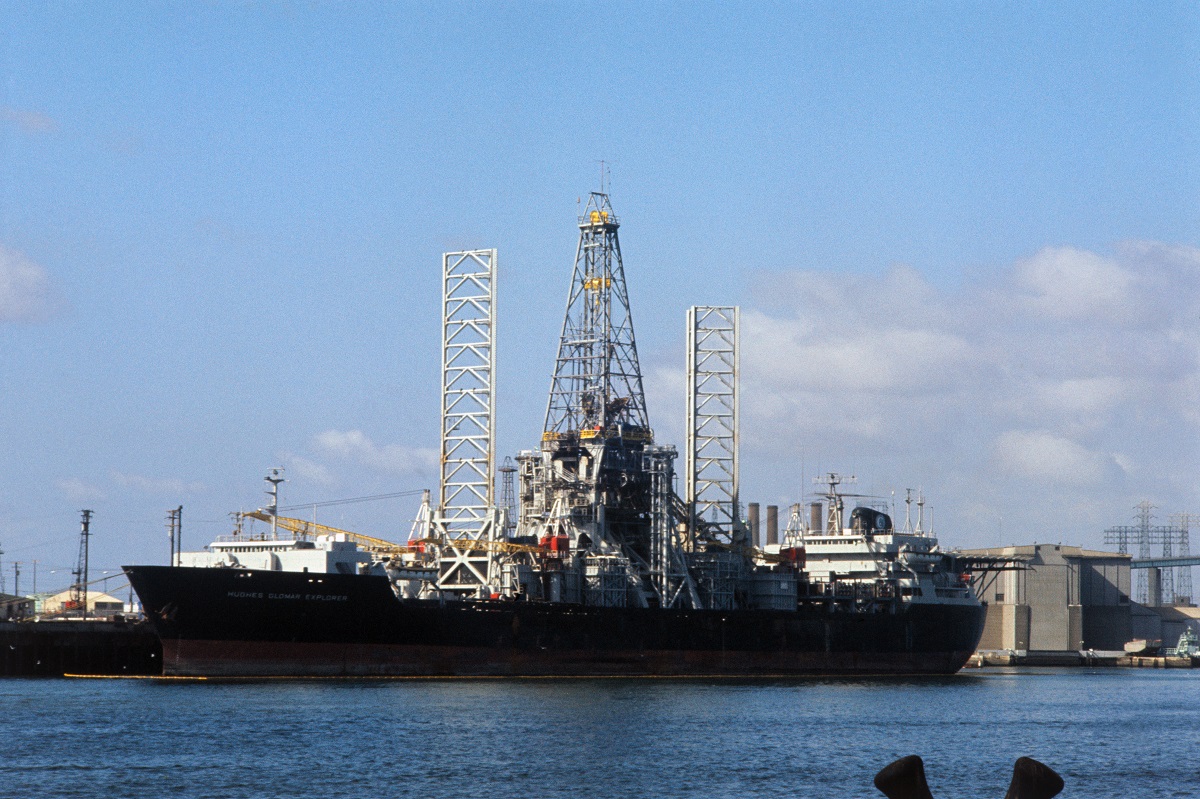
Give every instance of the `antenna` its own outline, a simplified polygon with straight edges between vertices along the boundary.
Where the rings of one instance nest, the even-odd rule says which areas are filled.
[[[265,481],[271,484],[272,488],[265,492],[271,497],[271,502],[267,509],[271,517],[271,531],[273,541],[277,536],[278,489],[280,483],[286,482],[285,478],[281,476],[285,467],[275,467],[269,470],[268,476],[263,477]]]
[[[828,492],[826,496],[828,503],[826,522],[826,534],[835,535],[841,533],[844,525],[844,507],[843,498],[836,488],[842,483],[853,484],[857,482],[856,476],[852,475],[844,477],[834,472],[829,472],[823,477],[813,477],[813,484],[819,484],[824,483],[828,485]]]

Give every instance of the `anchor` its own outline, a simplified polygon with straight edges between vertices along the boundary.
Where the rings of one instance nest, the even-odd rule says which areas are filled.
[[[895,761],[881,770],[874,779],[875,786],[889,799],[933,799],[927,783],[922,759],[916,755],[911,755]],[[1053,769],[1031,758],[1021,757],[1015,762],[1012,780],[1004,799],[1050,799],[1063,791],[1064,781]]]

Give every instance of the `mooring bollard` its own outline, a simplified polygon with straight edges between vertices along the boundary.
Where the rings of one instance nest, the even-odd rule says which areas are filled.
[[[889,799],[933,799],[927,783],[922,759],[916,755],[911,755],[895,761],[881,770],[874,779],[875,786]],[[1064,783],[1062,779],[1053,769],[1031,758],[1021,757],[1015,763],[1011,783],[1004,799],[1050,799],[1063,791]]]

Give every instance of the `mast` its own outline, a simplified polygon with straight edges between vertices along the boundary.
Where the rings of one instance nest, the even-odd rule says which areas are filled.
[[[87,606],[88,600],[89,556],[90,521],[93,511],[86,509],[81,511],[81,526],[79,556],[76,569],[72,572],[76,579],[72,593],[76,606],[81,612],[82,618],[86,620],[88,616]]]

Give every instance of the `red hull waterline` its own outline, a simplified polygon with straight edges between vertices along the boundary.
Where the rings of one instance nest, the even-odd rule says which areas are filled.
[[[218,678],[315,677],[367,678],[500,677],[637,677],[675,676],[710,677],[862,676],[947,675],[960,670],[972,652],[883,653],[666,651],[602,652],[578,650],[529,652],[464,647],[323,643],[183,640],[163,640],[164,675]]]

